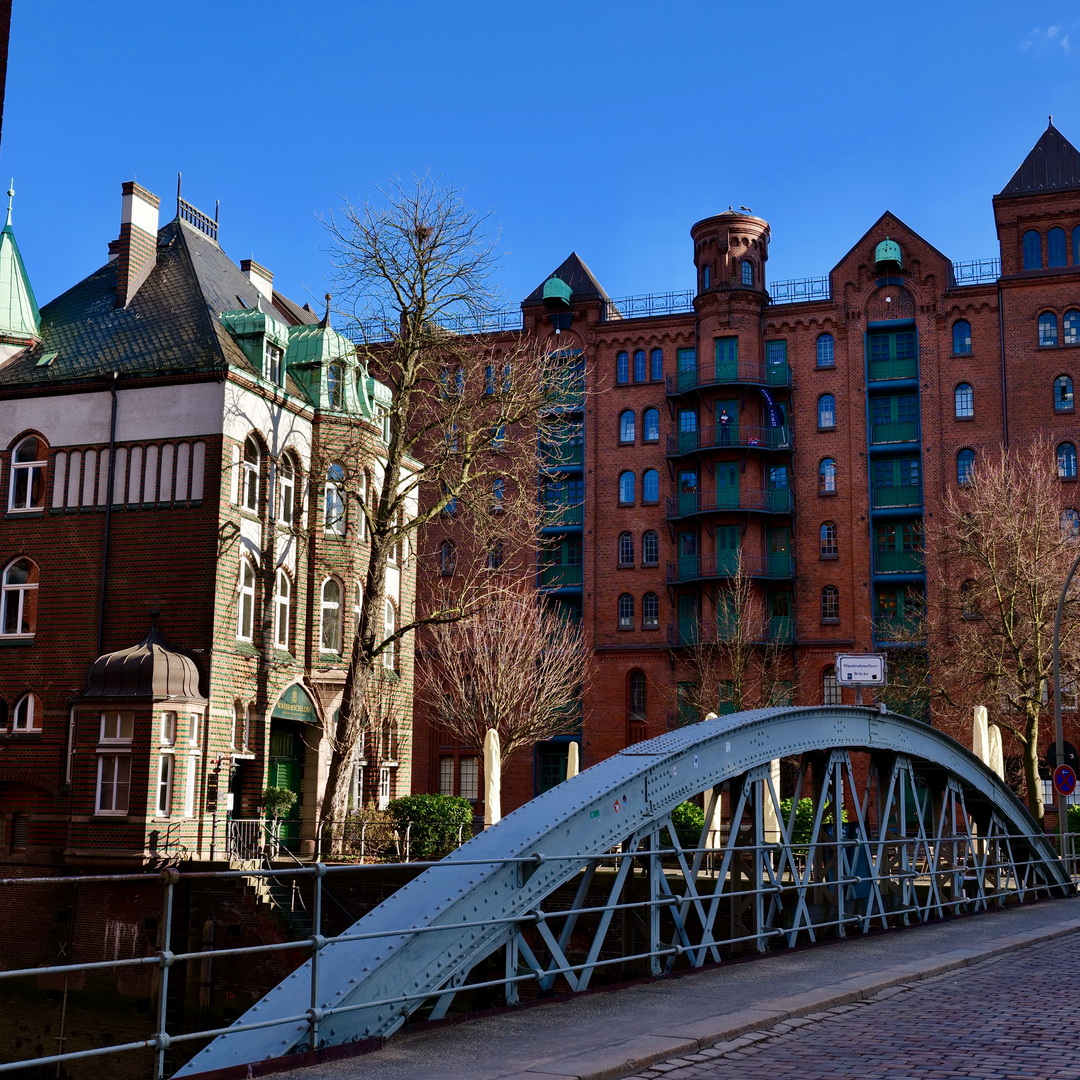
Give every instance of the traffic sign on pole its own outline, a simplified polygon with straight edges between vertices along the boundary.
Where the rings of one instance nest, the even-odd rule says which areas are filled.
[[[1067,764],[1061,764],[1056,767],[1053,774],[1053,785],[1058,794],[1067,797],[1073,794],[1077,783],[1077,775],[1071,766]]]

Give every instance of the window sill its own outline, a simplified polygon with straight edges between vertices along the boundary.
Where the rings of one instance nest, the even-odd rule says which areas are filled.
[[[32,507],[30,508],[9,508],[5,516],[7,519],[16,518],[39,518],[44,516],[45,511],[45,507]]]
[[[826,491],[818,490],[818,497],[833,497],[837,496],[838,492],[836,490]]]
[[[654,625],[644,625],[640,628],[644,632],[657,632],[659,629],[659,624]]]
[[[631,563],[618,563],[616,568],[619,570],[631,570],[635,569],[635,564]]]
[[[659,505],[659,499],[655,499],[645,500],[643,498],[641,505],[644,506],[655,506]]]
[[[631,446],[635,445],[635,440],[619,440],[617,444],[618,446],[623,447]]]
[[[97,810],[92,816],[95,818],[107,818],[126,822],[128,819],[128,811],[107,811]]]
[[[841,619],[837,618],[822,618],[820,621],[821,625],[839,625]]]
[[[234,652],[242,655],[256,657],[258,656],[258,651],[251,642],[240,639],[235,642]]]
[[[830,432],[835,432],[837,429],[835,424],[830,426],[820,426],[816,429],[819,433]]]
[[[659,444],[659,436],[655,438],[643,438],[642,443],[647,445],[652,444]]]
[[[42,734],[42,728],[37,729],[17,730],[12,729],[8,734],[8,738],[15,741],[34,742],[40,741]]]
[[[27,647],[34,645],[35,635],[6,635],[0,637],[0,647]]]
[[[830,370],[835,369],[835,363],[831,364],[817,364],[814,370]]]
[[[642,569],[651,568],[657,568],[660,564],[657,562],[644,562],[640,565]]]
[[[972,414],[968,416],[954,416],[954,420],[957,422],[973,422],[975,418]]]
[[[1054,411],[1055,415],[1069,416],[1074,415],[1074,408],[1056,408],[1056,406]]]
[[[637,504],[633,502],[624,502],[620,501],[617,505],[621,507],[632,507]]]
[[[1076,483],[1078,477],[1074,476],[1061,476],[1059,475],[1058,479],[1063,483]]]
[[[631,632],[636,629],[633,625],[625,626],[619,625],[621,626],[617,626],[617,632]]]
[[[838,560],[838,554],[820,554],[818,558],[822,561],[834,561]]]

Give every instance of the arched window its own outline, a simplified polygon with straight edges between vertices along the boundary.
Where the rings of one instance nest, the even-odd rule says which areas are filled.
[[[249,641],[253,639],[253,622],[255,598],[255,573],[254,568],[249,560],[241,557],[239,569],[238,592],[237,639]]]
[[[646,718],[646,678],[643,672],[639,670],[635,670],[630,673],[628,682],[629,698],[629,714],[631,721],[644,722]]]
[[[342,623],[341,619],[342,595],[340,582],[333,578],[329,578],[324,581],[321,591],[320,650],[329,653],[340,653],[342,648]]]
[[[646,469],[642,476],[643,488],[642,499],[643,503],[657,503],[659,500],[659,474],[657,470],[653,469]]]
[[[836,483],[837,469],[835,460],[831,458],[825,458],[820,462],[819,469],[819,494],[836,494]]]
[[[1077,460],[1075,444],[1069,442],[1064,442],[1057,447],[1057,469],[1059,479],[1065,479],[1072,480],[1077,478]]]
[[[1071,540],[1075,540],[1080,537],[1080,514],[1075,508],[1067,508],[1061,511],[1060,520],[1061,531],[1066,538]]]
[[[954,399],[955,417],[959,419],[973,417],[973,389],[971,385],[966,383],[961,383],[955,388]]]
[[[710,264],[705,264],[702,269],[702,291],[709,290],[711,277],[710,272]]]
[[[44,506],[44,482],[46,463],[47,446],[43,440],[31,436],[22,440],[15,448],[13,453],[9,501],[9,510],[16,511],[39,509]]]
[[[953,355],[966,355],[972,352],[971,324],[965,320],[958,320],[953,324],[952,349]]]
[[[619,629],[634,629],[634,599],[632,595],[628,593],[622,593],[618,599],[618,625]]]
[[[444,539],[440,545],[439,562],[440,576],[452,576],[456,568],[456,554],[455,545],[448,539]]]
[[[659,411],[655,408],[646,408],[643,414],[643,442],[650,443],[659,441]]]
[[[753,264],[749,259],[744,259],[741,264],[741,281],[743,286],[752,287],[754,283],[754,269]]]
[[[650,566],[658,565],[659,559],[659,551],[658,534],[651,530],[644,533],[642,539],[642,561],[643,565]]]
[[[1023,234],[1022,242],[1023,254],[1023,270],[1042,269],[1041,240],[1040,233],[1032,229]]]
[[[1051,268],[1065,267],[1067,263],[1067,246],[1065,230],[1059,227],[1049,229],[1047,236],[1047,265]]]
[[[1058,342],[1058,331],[1056,314],[1050,312],[1045,312],[1038,317],[1039,346],[1056,346]]]
[[[652,592],[648,592],[643,596],[642,605],[642,629],[657,629],[659,625],[659,603],[657,594]]]
[[[18,701],[14,710],[12,724],[12,730],[18,732],[41,731],[43,715],[43,707],[39,697],[32,693],[28,693]]]
[[[619,500],[620,504],[633,504],[635,500],[635,474],[631,471],[625,471],[620,474],[619,481]]]
[[[826,558],[832,558],[838,556],[838,531],[836,523],[832,521],[825,521],[820,527],[820,556]]]
[[[634,542],[632,533],[625,531],[619,534],[618,543],[618,564],[621,566],[634,566]]]
[[[324,532],[345,535],[346,525],[345,505],[343,495],[345,476],[344,468],[339,463],[333,463],[328,467],[324,491]]]
[[[617,374],[616,372],[617,383],[624,384],[629,382],[629,354],[624,351],[617,354]]]
[[[835,404],[835,397],[831,394],[822,394],[818,400],[818,430],[835,428],[836,423]]]
[[[643,382],[647,381],[647,377],[646,354],[644,350],[636,350],[634,354],[634,382]]]
[[[981,613],[979,609],[978,601],[975,594],[976,582],[971,579],[967,579],[961,584],[959,592],[960,596],[962,615],[963,619],[978,619]]]
[[[835,666],[831,665],[823,669],[822,680],[823,704],[827,706],[840,705],[842,702],[840,686],[837,678]]]
[[[289,526],[293,524],[295,493],[295,481],[296,469],[292,456],[287,453],[281,456],[277,468],[276,519],[282,525]]]
[[[493,478],[492,485],[492,502],[491,513],[503,513],[505,506],[504,500],[505,492],[505,479],[501,476]]]
[[[632,443],[635,439],[635,414],[633,410],[625,410],[620,414],[619,421],[619,441],[625,443]]]
[[[650,376],[652,381],[661,381],[663,377],[663,351],[659,348],[654,348],[651,353],[650,360],[651,367]]]
[[[259,489],[260,455],[259,445],[253,436],[248,436],[244,443],[243,456],[243,471],[242,506],[247,510],[257,514],[259,507]]]
[[[1080,344],[1080,311],[1073,309],[1066,312],[1063,318],[1063,344],[1070,345]]]
[[[839,620],[839,591],[835,586],[827,585],[821,589],[821,618],[823,622],[834,622]]]
[[[963,485],[969,481],[972,470],[974,466],[975,458],[974,450],[967,448],[963,448],[957,455],[957,480],[958,484]]]
[[[502,567],[504,559],[504,547],[502,539],[492,539],[488,544],[486,563],[486,568],[493,571],[498,570]]]
[[[1056,412],[1072,412],[1074,408],[1073,381],[1069,375],[1059,375],[1054,382],[1054,408]]]
[[[835,347],[833,335],[830,333],[824,333],[818,336],[816,346],[816,362],[818,368],[824,368],[833,367],[835,363]]]
[[[36,564],[27,558],[21,558],[10,563],[4,571],[0,604],[0,636],[29,636],[35,633],[38,598],[39,570]]]
[[[283,569],[279,569],[277,573],[274,618],[274,640],[275,646],[283,650],[288,650],[291,597],[291,583],[287,574]]]
[[[330,364],[327,371],[327,392],[329,408],[337,411],[345,408],[345,370],[343,365],[335,362]]]
[[[396,641],[390,641],[396,631],[396,612],[393,604],[388,598],[385,605],[384,620],[384,640],[389,642],[383,652],[383,664],[389,670],[396,670],[397,654]]]

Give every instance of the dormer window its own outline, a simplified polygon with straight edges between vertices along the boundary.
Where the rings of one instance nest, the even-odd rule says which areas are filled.
[[[329,408],[336,410],[343,410],[345,406],[345,372],[344,365],[336,362],[329,365],[327,376],[327,391]]]
[[[284,386],[285,364],[285,355],[284,350],[267,340],[265,347],[265,366],[266,378],[276,386]]]

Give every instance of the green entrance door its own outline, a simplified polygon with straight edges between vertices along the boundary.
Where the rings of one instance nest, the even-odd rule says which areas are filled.
[[[678,626],[679,644],[695,644],[698,638],[697,611],[697,597],[693,595],[679,595],[678,600]]]
[[[698,480],[696,471],[683,470],[678,473],[678,510],[679,516],[696,513],[699,508]]]
[[[738,562],[740,543],[740,529],[738,525],[716,527],[717,571],[718,575],[731,575],[735,572]]]
[[[728,510],[739,509],[739,467],[738,462],[730,461],[728,462],[718,462],[716,466],[717,496],[716,509],[721,510]]]
[[[689,453],[698,449],[697,414],[695,410],[689,409],[681,409],[678,414],[678,448],[680,453]]]
[[[696,532],[684,531],[679,533],[677,541],[678,569],[679,581],[695,580],[698,576],[699,566],[698,541]]]
[[[785,578],[790,576],[790,530],[786,527],[768,529],[769,563],[769,573],[771,577]]]
[[[289,812],[282,818],[279,838],[284,846],[295,851],[299,844],[305,749],[301,724],[274,719],[271,724],[269,754],[268,787],[280,788],[295,792],[296,800]]]

